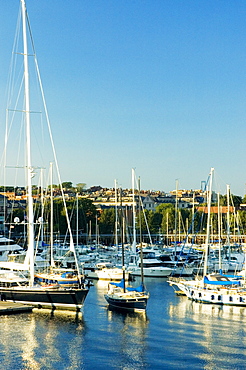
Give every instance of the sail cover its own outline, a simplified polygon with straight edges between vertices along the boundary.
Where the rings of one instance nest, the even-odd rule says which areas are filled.
[[[240,285],[240,281],[238,280],[230,280],[228,277],[220,275],[210,275],[209,278],[206,276],[204,278],[204,282],[205,284],[218,285]]]
[[[133,287],[127,287],[126,289],[127,291],[131,291],[144,292],[145,290],[145,288],[143,284],[139,285],[141,286],[135,288]],[[124,279],[123,279],[118,283],[114,282],[110,282],[111,285],[114,285],[121,288],[124,288]]]

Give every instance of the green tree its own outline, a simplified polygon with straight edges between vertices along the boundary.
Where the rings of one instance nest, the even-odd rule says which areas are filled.
[[[58,185],[54,184],[50,185],[48,185],[48,189],[50,190],[51,189],[55,190],[53,189],[57,189],[60,187]]]
[[[78,183],[77,185],[76,183],[76,188],[79,193],[82,193],[86,186],[86,184],[84,183]]]
[[[246,226],[246,212],[245,210],[241,210],[239,211],[238,212],[238,217],[239,225],[238,225],[240,233],[243,234],[245,234]]]
[[[160,228],[162,233],[168,233],[173,232],[175,225],[175,207],[173,204],[167,203],[169,204],[159,204],[161,205],[157,206],[156,211],[158,213],[163,217],[161,217],[161,221]]]
[[[112,234],[114,233],[115,225],[115,218],[116,220],[115,213],[115,209],[113,208],[106,208],[108,209],[104,209],[100,215],[99,222],[99,229],[101,234]]]
[[[148,219],[149,213],[149,211],[147,210],[144,211],[142,211],[138,212],[136,219],[136,228],[139,233],[140,229],[140,221],[141,223],[141,232],[143,233],[147,233],[148,229],[146,223],[145,216],[147,220]],[[145,215],[144,217],[144,213],[145,211]]]
[[[71,227],[74,234],[77,230],[77,214],[78,216],[78,224],[79,232],[87,232],[89,221],[94,226],[96,222],[96,215],[97,213],[96,208],[93,204],[93,202],[89,199],[78,198],[78,203],[76,197],[72,200],[67,202],[68,211],[70,218]],[[78,205],[78,210],[77,208]]]
[[[151,210],[151,211],[146,212],[145,210],[146,214],[147,221],[149,228],[151,234],[156,234],[159,232],[161,225],[163,216],[161,213],[155,212]]]
[[[66,190],[69,190],[73,188],[73,183],[71,182],[62,182],[62,188]]]
[[[240,196],[235,195],[231,195],[232,199],[232,205],[235,207],[239,207],[241,203],[242,204],[243,202],[242,197]]]
[[[242,202],[243,204],[243,200],[241,196],[237,196],[237,195],[230,194],[229,204],[233,206],[238,207]],[[223,206],[227,206],[228,201],[227,199],[227,195],[220,195],[220,205]]]
[[[77,201],[75,197],[74,199],[67,201],[66,204],[68,214],[72,231],[75,234],[77,231],[77,214],[78,216],[78,224],[79,232],[86,233],[87,229],[87,225],[90,221],[94,226],[96,215],[96,208],[93,204],[91,200],[87,199],[78,199],[78,213],[77,210]],[[54,217],[53,224],[54,232],[58,232],[58,231],[62,234],[66,234],[68,228],[65,209],[64,204],[62,199],[55,199],[53,203]],[[50,202],[49,200],[45,206],[45,219],[50,221]]]

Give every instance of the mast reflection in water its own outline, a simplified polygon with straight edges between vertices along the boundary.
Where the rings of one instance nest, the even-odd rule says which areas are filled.
[[[83,369],[82,353],[80,349],[83,345],[84,335],[83,337],[84,325],[82,320],[76,319],[76,313],[60,312],[53,316],[51,315],[50,311],[36,311],[32,314],[22,314],[0,317],[1,327],[1,369],[34,369],[36,370],[66,368],[68,370],[73,363],[74,369]]]
[[[147,313],[122,313],[108,309],[104,294],[107,290],[107,283],[96,282],[92,287],[85,303],[83,316],[67,312],[54,312],[53,316],[49,311],[36,310],[32,313],[4,316],[0,316],[1,335],[0,346],[0,369],[13,370],[43,370],[50,369],[55,370],[120,369],[124,370],[163,369],[243,369],[246,358],[246,341],[245,331],[246,309],[238,307],[222,307],[200,304],[175,295],[172,288],[162,279],[147,279],[146,284],[150,294]]]

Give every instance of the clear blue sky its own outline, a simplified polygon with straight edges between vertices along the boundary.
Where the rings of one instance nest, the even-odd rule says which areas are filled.
[[[63,181],[84,182],[87,186],[98,185],[105,187],[113,187],[115,178],[122,187],[131,187],[131,168],[135,166],[137,175],[141,177],[142,188],[169,191],[175,189],[175,181],[179,178],[179,188],[199,189],[202,180],[206,180],[211,167],[214,167],[221,180],[221,192],[225,194],[226,184],[230,184],[232,193],[244,196],[246,179],[245,159],[246,117],[246,2],[242,0],[182,0],[99,0],[26,0],[27,6],[44,87]],[[2,96],[5,89],[19,5],[19,0],[0,1],[0,92]]]

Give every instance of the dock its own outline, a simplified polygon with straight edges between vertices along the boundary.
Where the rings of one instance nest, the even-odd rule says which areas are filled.
[[[32,306],[25,305],[20,303],[12,302],[0,301],[0,315],[14,314],[19,313],[28,312],[32,312],[32,311],[34,307]]]

